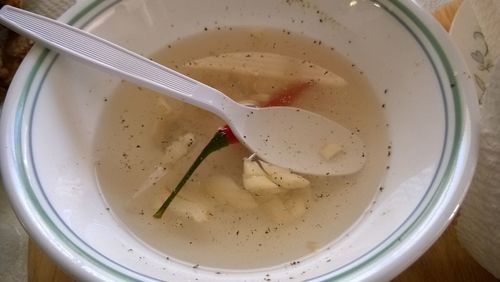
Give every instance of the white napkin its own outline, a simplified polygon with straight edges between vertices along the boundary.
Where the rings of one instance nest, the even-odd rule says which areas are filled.
[[[468,0],[471,5],[473,9],[477,19],[482,32],[489,47],[492,57],[493,61],[496,62],[500,57],[500,1],[496,0]]]
[[[500,0],[467,0],[472,6],[494,62],[496,63],[490,74],[486,91],[482,99],[482,104],[480,109],[481,117],[481,132],[480,149],[478,163],[472,184],[462,206],[458,217],[457,232],[458,239],[461,244],[471,255],[475,260],[496,277],[500,279]]]

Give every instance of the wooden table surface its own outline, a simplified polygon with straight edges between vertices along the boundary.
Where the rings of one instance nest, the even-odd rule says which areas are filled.
[[[393,280],[399,282],[419,282],[424,281],[428,282],[437,281],[441,282],[456,281],[470,282],[475,281],[487,282],[492,281],[499,281],[476,262],[472,258],[459,244],[456,237],[455,228],[455,223],[452,223],[445,232],[433,246],[419,259],[415,263]],[[29,244],[28,265],[28,281],[53,282],[62,282],[75,281],[54,264],[34,242],[30,240]],[[454,0],[453,2],[437,10],[434,15],[448,31],[454,16],[462,0]]]

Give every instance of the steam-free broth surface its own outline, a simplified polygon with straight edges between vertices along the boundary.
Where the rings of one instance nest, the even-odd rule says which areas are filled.
[[[293,105],[321,114],[358,133],[366,146],[366,163],[363,169],[354,175],[338,177],[303,177],[310,181],[310,189],[303,214],[291,220],[281,221],[269,216],[269,211],[260,205],[255,208],[239,209],[229,204],[220,204],[206,192],[207,180],[222,176],[242,187],[243,159],[252,154],[240,144],[229,146],[209,156],[198,169],[180,194],[179,203],[185,199],[209,208],[202,218],[192,211],[183,213],[169,208],[161,219],[153,219],[153,214],[177,183],[201,150],[224,122],[212,114],[123,81],[111,97],[105,99],[106,106],[95,143],[96,155],[96,172],[102,193],[112,212],[128,229],[146,244],[168,256],[200,267],[241,268],[256,268],[295,261],[325,246],[347,232],[369,207],[378,191],[386,170],[388,140],[383,108],[362,72],[328,46],[319,41],[286,31],[263,28],[220,28],[173,42],[151,58],[220,90],[237,101],[262,105],[282,89],[294,83],[313,80],[313,85],[302,92]]]

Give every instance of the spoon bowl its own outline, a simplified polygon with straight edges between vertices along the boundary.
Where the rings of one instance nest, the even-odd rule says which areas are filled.
[[[282,167],[289,167],[302,173],[317,175],[340,175],[354,173],[362,167],[365,161],[365,154],[363,150],[363,143],[358,136],[344,127],[320,115],[307,111],[290,107],[272,107],[268,108],[247,108],[245,116],[233,120],[232,128],[235,128],[234,132],[247,147],[252,148],[261,159]],[[340,145],[343,149],[328,160],[320,153],[322,149],[332,144]],[[249,135],[245,135],[249,132],[253,133]]]

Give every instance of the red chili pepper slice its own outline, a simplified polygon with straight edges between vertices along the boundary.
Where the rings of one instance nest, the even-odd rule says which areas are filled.
[[[229,144],[234,144],[239,143],[239,141],[228,125],[226,125],[221,128],[218,129],[218,133],[219,132],[224,135],[226,139]]]

